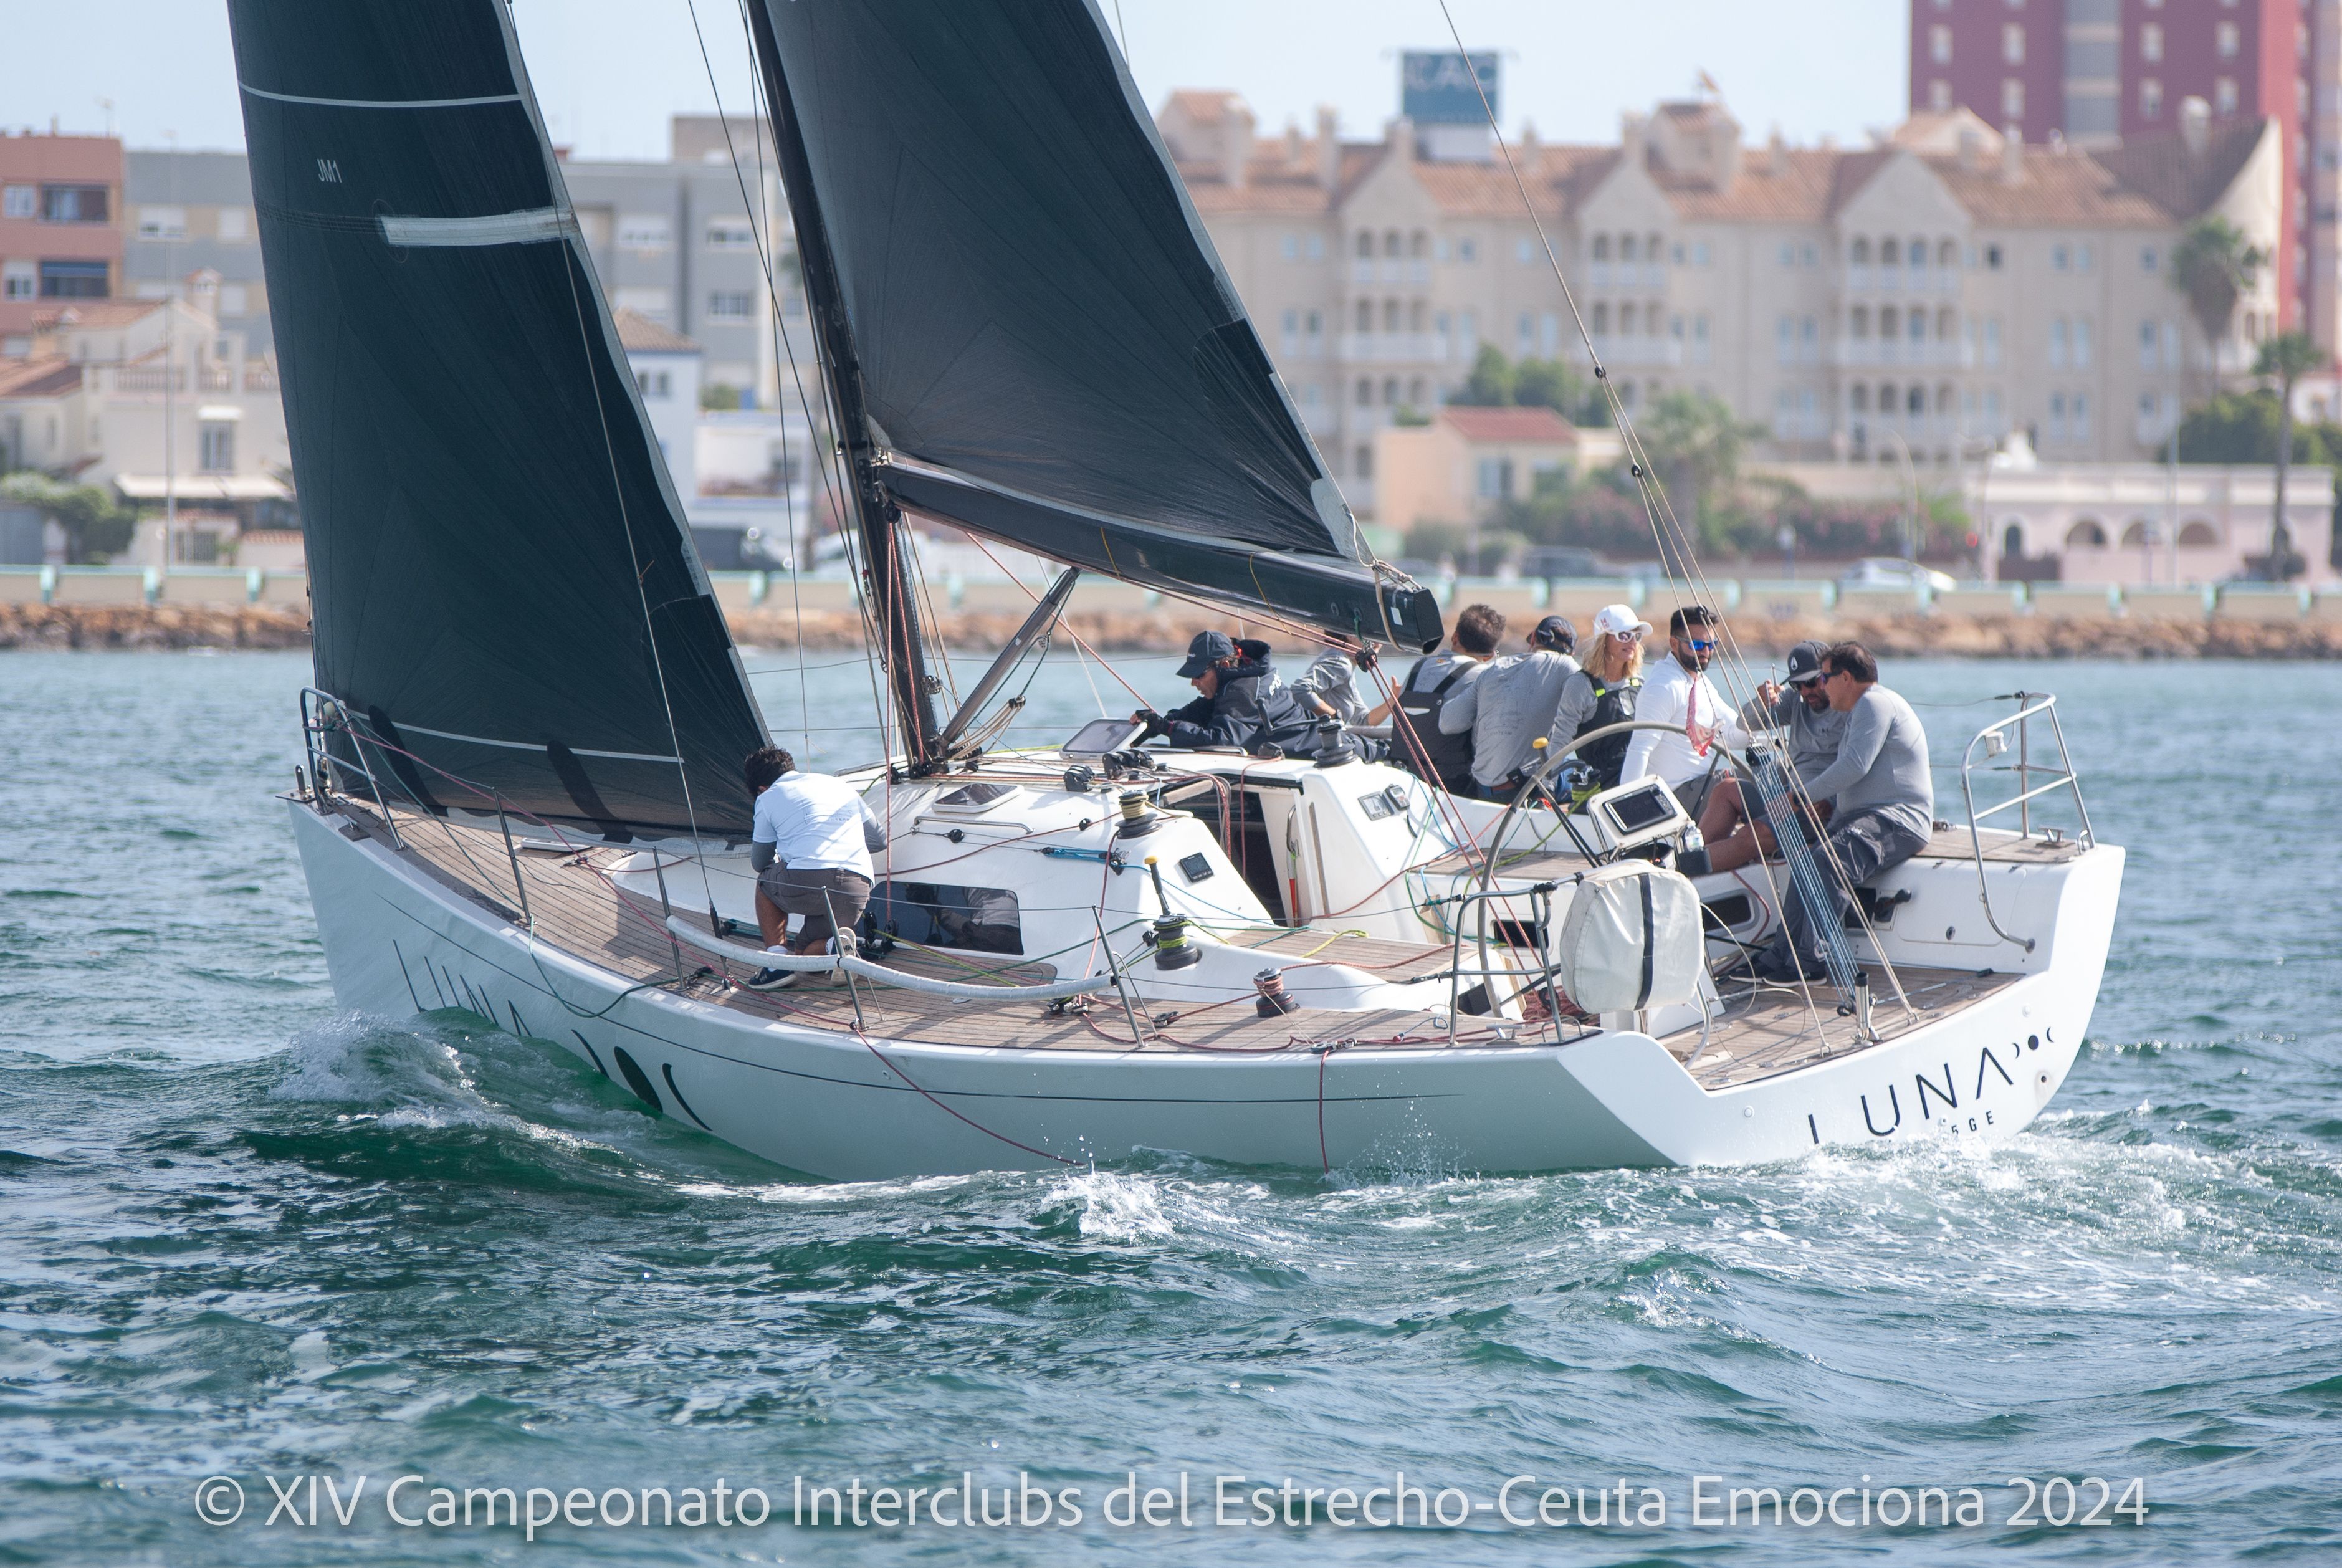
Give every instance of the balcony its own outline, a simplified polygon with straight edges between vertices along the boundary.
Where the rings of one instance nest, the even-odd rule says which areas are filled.
[[[1931,341],[1914,344],[1906,340],[1838,339],[1830,345],[1829,363],[1839,367],[1872,367],[1893,366],[1953,368],[1971,368],[1977,361],[1974,346],[1965,342]]]
[[[1346,333],[1336,338],[1336,359],[1346,364],[1397,364],[1433,365],[1445,363],[1448,357],[1449,339],[1442,335],[1425,333]]]
[[[1676,339],[1639,336],[1596,336],[1594,342],[1596,354],[1606,367],[1674,367],[1682,365],[1685,360],[1684,345]]]

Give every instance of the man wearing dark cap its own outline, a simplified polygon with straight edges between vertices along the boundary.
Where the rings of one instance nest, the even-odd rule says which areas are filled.
[[[1236,746],[1254,754],[1272,753],[1287,744],[1301,744],[1311,726],[1287,690],[1276,684],[1266,644],[1252,644],[1243,649],[1226,633],[1208,631],[1196,634],[1177,673],[1194,685],[1200,695],[1167,714],[1143,708],[1133,714],[1131,721],[1146,725],[1145,739],[1163,735],[1177,747]]]
[[[1574,656],[1576,639],[1574,624],[1561,615],[1547,615],[1528,634],[1526,652],[1499,658],[1447,700],[1438,714],[1439,730],[1447,734],[1471,734],[1473,743],[1472,778],[1480,798],[1508,803],[1519,794],[1538,759],[1534,742],[1552,735],[1563,686],[1580,666]]]
[[[1807,640],[1788,650],[1785,683],[1763,682],[1756,696],[1740,709],[1741,721],[1749,731],[1777,730],[1783,734],[1789,766],[1802,782],[1818,776],[1834,763],[1847,725],[1847,715],[1834,710],[1824,688],[1823,643]],[[1737,776],[1724,774],[1711,794],[1699,823],[1712,871],[1729,871],[1778,852],[1769,826],[1746,809]]]

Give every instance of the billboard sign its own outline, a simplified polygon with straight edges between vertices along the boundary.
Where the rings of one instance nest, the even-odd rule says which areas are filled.
[[[1493,51],[1461,54],[1451,52],[1406,52],[1402,58],[1402,113],[1416,125],[1485,124],[1489,113],[1502,114],[1498,95],[1498,54]],[[1483,106],[1481,94],[1486,93],[1486,107]]]

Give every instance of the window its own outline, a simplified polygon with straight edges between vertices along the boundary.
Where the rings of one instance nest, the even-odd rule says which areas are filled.
[[[1697,242],[1692,246],[1694,265],[1704,268],[1710,265],[1711,258],[1710,247],[1706,242]]]
[[[2092,345],[2093,332],[2091,319],[2087,316],[2077,316],[2072,323],[2072,363],[2076,369],[2087,369],[2091,367],[2093,348]]]
[[[1516,264],[1523,265],[1533,265],[1535,261],[1535,246],[1531,239],[1522,238],[1516,241]]]
[[[1930,109],[1937,113],[1949,113],[1953,105],[1953,95],[1950,84],[1941,78],[1930,81],[1928,96]]]
[[[2095,246],[2085,241],[2076,246],[2076,270],[2086,275],[2095,270]]]
[[[1800,265],[1807,269],[1813,269],[1818,266],[1818,254],[1816,246],[1811,244],[1805,244],[1800,246],[1799,254]]]
[[[636,373],[636,378],[638,393],[646,399],[665,399],[672,396],[672,374],[665,370],[652,371],[645,370]]]
[[[199,426],[199,469],[205,473],[230,473],[235,467],[235,426],[233,423],[223,421],[205,421]]]
[[[1619,241],[1619,259],[1625,264],[1633,264],[1637,260],[1638,255],[1636,237],[1631,235],[1621,235]]]
[[[711,219],[706,227],[706,243],[708,250],[740,251],[754,250],[756,244],[756,232],[750,221],[746,217],[734,216]]]
[[[2054,369],[2065,369],[2068,359],[2068,324],[2065,317],[2053,318],[2050,326],[2047,354],[2049,366]]]
[[[1907,414],[1915,417],[1925,414],[1927,404],[1927,394],[1924,386],[1914,385],[1907,389],[1906,409]]]
[[[1383,331],[1394,334],[1400,330],[1400,305],[1396,300],[1386,300],[1384,305],[1382,320]]]
[[[1857,384],[1850,387],[1848,394],[1849,411],[1855,414],[1864,414],[1867,412],[1869,401],[1867,385]]]
[[[14,219],[28,219],[34,217],[37,210],[37,189],[30,185],[9,185],[0,189],[0,217]]]
[[[714,291],[707,297],[706,315],[710,320],[731,321],[744,321],[753,316],[753,295],[746,291]]]
[[[2062,243],[2054,245],[2051,248],[2050,259],[2053,271],[2063,272],[2069,270],[2070,255],[2068,247]]]
[[[1354,470],[1356,477],[1362,481],[1371,481],[1373,465],[1373,451],[1370,445],[1361,444],[1356,450]]]
[[[2084,518],[2074,524],[2066,534],[2065,543],[2068,548],[2104,547],[2108,540],[2103,525],[2094,519]],[[2060,405],[2060,400],[2053,398],[2053,407]]]
[[[1502,499],[1512,494],[1512,464],[1509,459],[1491,457],[1479,459],[1476,464],[1476,491],[1478,497],[1485,500]]]
[[[1592,240],[1591,259],[1598,263],[1605,263],[1610,259],[1611,245],[1610,236],[1606,234],[1597,234]]]
[[[1285,260],[1295,261],[1300,257],[1299,236],[1290,232],[1281,235],[1281,253]]]
[[[2139,115],[2142,119],[2153,120],[2160,118],[2163,103],[2163,89],[2160,81],[2155,78],[2141,79],[2139,86]]]
[[[108,265],[102,261],[44,261],[39,264],[39,292],[43,298],[102,298],[109,296]]]
[[[664,215],[624,215],[620,219],[617,242],[621,248],[649,252],[665,251],[672,245],[672,226],[669,219]]]
[[[1354,388],[1354,405],[1360,408],[1367,408],[1372,406],[1373,397],[1373,386],[1370,379],[1362,377],[1356,382]]]
[[[1929,48],[1931,61],[1939,65],[1950,65],[1953,57],[1953,31],[1948,25],[1936,25],[1929,28]]]
[[[1859,267],[1867,266],[1871,260],[1871,250],[1868,239],[1862,237],[1857,237],[1851,242],[1848,254],[1849,265]]]
[[[1702,313],[1695,317],[1692,324],[1693,340],[1693,360],[1696,365],[1706,365],[1710,358],[1710,318]]]
[[[1311,310],[1306,315],[1306,333],[1313,344],[1322,337],[1324,329],[1324,320],[1322,311]]]
[[[2001,104],[2003,115],[2012,120],[2021,120],[2025,113],[2025,88],[2022,80],[2008,77],[2002,83]]]
[[[2140,322],[2138,339],[2138,364],[2141,370],[2154,370],[2159,368],[2157,351],[2158,332],[2157,324],[2151,319]]]
[[[1534,317],[1524,312],[1516,317],[1516,354],[1527,354],[1534,345]],[[1606,329],[1607,313],[1606,307],[1598,305],[1596,308],[1596,325],[1594,330],[1596,335],[1601,335]]]
[[[2177,543],[2183,548],[2206,548],[2217,546],[2217,534],[2209,524],[2200,519],[2192,519],[2181,526]]]
[[[2002,53],[2005,63],[2011,65],[2023,65],[2026,58],[2026,35],[2024,27],[2020,24],[2009,23],[2004,25],[2002,31]]]
[[[241,205],[223,207],[218,211],[216,224],[218,239],[225,243],[244,243],[249,238],[249,209]]]
[[[2143,246],[2140,253],[2140,266],[2143,273],[2151,274],[2157,272],[2159,265],[2159,257],[2157,250],[2154,245]]]
[[[2061,392],[2051,394],[2048,402],[2049,414],[2047,440],[2052,444],[2062,444],[2067,442],[2067,402],[2065,394]],[[2088,543],[2104,544],[2103,534]],[[2075,542],[2069,534],[2069,544]]]
[[[1793,243],[1785,241],[1779,245],[1778,252],[1779,265],[1786,269],[1794,267],[1796,264],[1796,248]]]
[[[2139,38],[2139,55],[2142,60],[2150,63],[2160,63],[2164,57],[2164,34],[2161,25],[2148,22],[2141,27]]]
[[[1556,353],[1559,345],[1559,322],[1556,313],[1546,313],[1540,319],[1540,349],[1549,358]],[[1622,315],[1631,319],[1632,306],[1622,307]]]
[[[1361,300],[1356,303],[1354,313],[1354,331],[1362,334],[1371,333],[1373,326],[1373,308],[1370,301]]]
[[[1324,235],[1313,234],[1306,236],[1305,253],[1307,260],[1315,262],[1324,260],[1326,252]],[[1471,260],[1471,242],[1466,241],[1464,245],[1465,260]]]
[[[2001,362],[2002,329],[2000,317],[1987,318],[1984,325],[1984,361],[1987,366],[1998,366]]]
[[[1476,262],[1476,241],[1467,237],[1457,242],[1456,254],[1458,261],[1465,264],[1471,264]]]
[[[1986,270],[1999,271],[2003,264],[2002,248],[1997,243],[1986,245],[1984,252]]]
[[[138,209],[137,237],[143,241],[178,241],[186,238],[186,215],[184,206],[143,206]]]
[[[1785,315],[1778,317],[1777,324],[1777,362],[1785,365],[1794,363],[1796,324],[1794,317]]]
[[[2240,45],[2239,25],[2233,22],[2224,21],[2217,25],[2215,36],[2216,51],[2221,59],[2233,59],[2238,56]]]
[[[1021,916],[1017,894],[1007,890],[886,880],[873,887],[867,911],[880,931],[904,940],[930,946],[1007,954],[1022,954]]]
[[[1610,326],[1610,311],[1606,302],[1597,302],[1593,308],[1591,329],[1593,335],[1597,337],[1607,336]],[[1522,319],[1522,336],[1526,339],[1527,335],[1527,317]]]
[[[1914,345],[1925,343],[1927,333],[1927,320],[1924,309],[1915,308],[1907,313],[1907,336]]]
[[[1948,273],[1957,270],[1959,263],[1959,250],[1955,242],[1947,238],[1940,241],[1937,249],[1937,265],[1939,270]]]
[[[1848,326],[1848,335],[1851,339],[1858,341],[1867,340],[1869,335],[1869,313],[1867,306],[1856,305],[1849,311]]]
[[[0,299],[14,300],[29,299],[36,296],[38,286],[37,268],[34,263],[25,261],[11,261],[0,265]]]
[[[2236,78],[2224,76],[2216,79],[2213,108],[2216,114],[2222,116],[2233,115],[2237,112],[2239,97]]]
[[[1906,251],[1908,267],[1915,272],[1924,271],[1927,265],[1927,247],[1924,239],[1913,239],[1907,245]]]
[[[1883,267],[1895,267],[1900,265],[1900,253],[1898,242],[1890,237],[1880,241],[1878,252],[1879,265]]]
[[[109,218],[107,193],[105,186],[45,185],[41,188],[41,218],[45,222],[105,224]]]
[[[1356,236],[1354,247],[1356,257],[1363,259],[1370,259],[1374,253],[1374,244],[1371,233],[1361,231]]]

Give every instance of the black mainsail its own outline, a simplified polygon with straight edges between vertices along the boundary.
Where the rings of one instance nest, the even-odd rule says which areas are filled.
[[[230,16],[310,574],[316,681],[389,745],[492,790],[520,810],[624,836],[693,831],[745,837],[752,814],[739,764],[766,733],[619,347],[500,0],[230,0]],[[458,786],[390,752],[410,792],[451,807],[480,804]]]
[[[847,444],[864,453],[856,482],[906,508],[1092,571],[1218,601],[1254,604],[1351,636],[1427,647],[1442,631],[1431,594],[1380,582],[1364,561],[1354,521],[1286,396],[1091,0],[759,0],[751,8],[809,294],[834,364],[846,363],[866,417]]]

